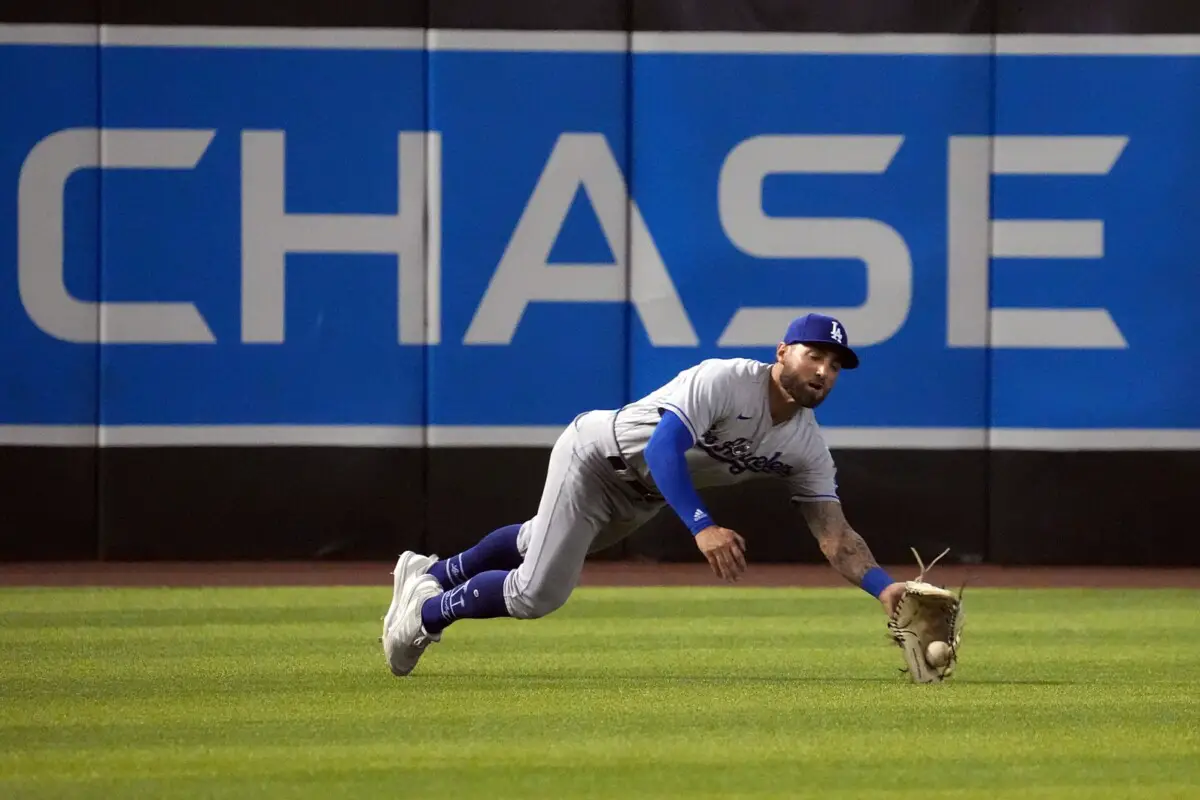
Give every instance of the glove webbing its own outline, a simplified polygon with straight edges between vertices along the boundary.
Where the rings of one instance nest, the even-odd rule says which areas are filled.
[[[918,575],[914,580],[918,582],[924,582],[925,575],[932,567],[950,551],[949,546],[944,550],[926,566],[915,548],[909,547],[920,568]],[[956,627],[961,605],[961,600],[965,587],[965,582],[958,593],[959,604],[948,619],[949,630],[953,631]],[[951,642],[951,654],[950,663],[954,663],[957,658],[957,645]],[[901,673],[906,673],[910,670],[907,666],[899,668]],[[895,637],[896,632],[893,622],[891,634]],[[923,662],[924,658],[923,653],[919,655]]]

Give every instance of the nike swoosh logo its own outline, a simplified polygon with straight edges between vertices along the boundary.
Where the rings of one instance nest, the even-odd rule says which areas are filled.
[[[752,416],[744,416],[739,414],[736,419],[743,420],[747,420],[752,419]]]

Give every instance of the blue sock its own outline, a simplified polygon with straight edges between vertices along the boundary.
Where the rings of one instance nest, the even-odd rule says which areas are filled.
[[[426,601],[422,607],[422,622],[427,633],[437,634],[454,621],[460,619],[480,619],[510,616],[503,595],[503,587],[510,570],[491,570],[472,577],[462,584]]]
[[[436,562],[429,571],[439,582],[445,592],[474,576],[490,570],[508,570],[515,569],[521,565],[523,559],[517,548],[517,540],[521,525],[515,524],[500,528],[490,533],[474,546],[463,552],[450,558]]]

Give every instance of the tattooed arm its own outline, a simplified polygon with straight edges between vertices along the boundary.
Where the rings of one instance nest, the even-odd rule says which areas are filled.
[[[840,503],[833,501],[799,503],[804,518],[812,533],[818,541],[822,552],[833,567],[849,581],[856,585],[860,584],[865,573],[877,564],[868,546],[859,534],[852,529],[845,517]]]
[[[873,570],[878,570],[878,565],[865,541],[850,525],[844,515],[841,504],[835,501],[798,502],[803,517],[831,566],[850,582],[857,586],[862,586],[864,577]],[[889,614],[903,591],[903,583],[893,582],[885,587],[878,598]]]

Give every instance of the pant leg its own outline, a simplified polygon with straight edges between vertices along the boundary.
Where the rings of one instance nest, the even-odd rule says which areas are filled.
[[[653,518],[659,511],[660,507],[635,504],[631,513],[615,518],[602,528],[593,541],[588,553],[599,552],[621,541],[630,536]]]
[[[614,515],[614,497],[611,488],[591,462],[593,454],[588,442],[581,442],[576,428],[572,424],[560,437],[552,450],[544,489],[536,515],[521,526],[517,546],[524,554],[523,563],[506,579],[504,594],[507,607],[513,617],[529,619],[545,616],[562,606],[578,584],[584,561],[597,535],[609,525]]]

